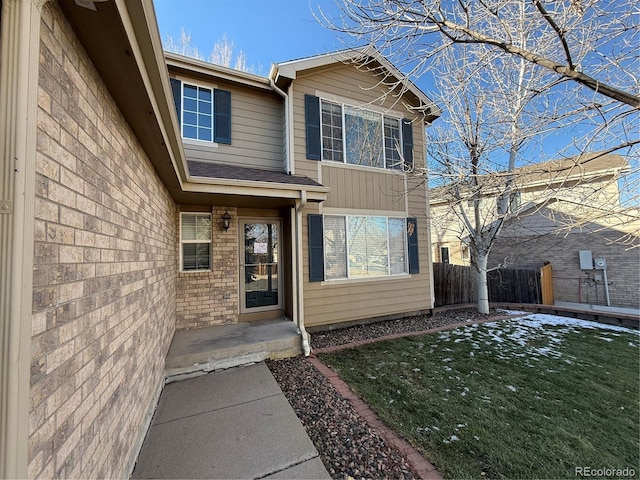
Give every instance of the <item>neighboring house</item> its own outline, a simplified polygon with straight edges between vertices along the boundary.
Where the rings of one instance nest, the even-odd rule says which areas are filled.
[[[485,226],[502,216],[508,217],[524,213],[523,207],[534,204],[541,204],[553,198],[561,198],[597,210],[606,209],[611,211],[619,209],[620,196],[618,181],[621,174],[628,170],[628,163],[620,155],[601,155],[594,153],[578,157],[535,164],[516,169],[513,173],[514,185],[508,212],[500,212],[499,196],[504,189],[504,174],[480,176],[478,194],[480,205],[480,217]],[[470,265],[471,259],[468,244],[468,235],[461,221],[451,208],[452,196],[450,185],[430,189],[431,236],[434,262]],[[461,200],[473,224],[473,192],[467,191]],[[575,205],[567,208],[575,214]]]
[[[489,261],[489,267],[505,264],[509,267],[536,269],[547,263],[551,264],[553,272],[554,301],[600,305],[607,305],[640,309],[640,211],[636,209],[620,209],[610,212],[605,218],[599,217],[587,222],[570,212],[577,209],[581,207],[568,200],[553,198],[546,202],[529,205],[529,214],[507,220],[492,250]],[[586,262],[581,262],[581,252],[588,252]]]
[[[491,251],[488,267],[525,268],[537,269],[547,263],[552,264],[555,301],[606,305],[605,273],[599,268],[581,268],[579,251],[590,251],[593,259],[606,259],[606,277],[610,304],[614,306],[638,308],[640,304],[640,258],[639,245],[640,219],[637,209],[626,209],[621,207],[618,179],[630,167],[621,156],[592,154],[577,158],[543,163],[515,171],[515,184],[510,211],[505,214],[505,223]],[[439,199],[431,198],[432,238],[434,261],[466,265],[470,263],[466,234],[441,195]],[[490,194],[484,194],[480,199],[483,216],[498,215],[497,195],[488,188]],[[431,195],[436,196],[445,190],[433,188]]]
[[[0,296],[2,357],[0,391],[0,469],[3,477],[62,477],[121,478],[129,475],[163,385],[164,360],[175,330],[285,316],[297,324],[306,343],[305,327],[420,312],[433,307],[426,188],[404,172],[423,165],[425,154],[425,125],[440,114],[429,99],[374,51],[343,52],[273,65],[267,79],[168,54],[165,62],[151,1],[2,0],[0,74],[0,147],[3,153],[0,174]],[[384,80],[398,80],[399,95],[382,96]],[[367,67],[352,63],[367,58]]]

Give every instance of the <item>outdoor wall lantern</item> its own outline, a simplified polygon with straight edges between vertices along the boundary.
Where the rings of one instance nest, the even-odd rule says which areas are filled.
[[[230,227],[230,223],[231,217],[227,209],[224,214],[222,216],[222,224],[225,231],[227,231]]]

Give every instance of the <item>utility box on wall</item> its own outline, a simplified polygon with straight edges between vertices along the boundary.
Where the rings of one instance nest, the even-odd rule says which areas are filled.
[[[594,261],[594,265],[596,269],[605,270],[607,269],[607,266],[606,259],[602,258],[596,258]]]
[[[580,269],[585,270],[593,270],[593,263],[592,252],[589,250],[580,250],[579,253]]]

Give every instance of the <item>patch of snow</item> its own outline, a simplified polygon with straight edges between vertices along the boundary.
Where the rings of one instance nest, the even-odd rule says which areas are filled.
[[[563,326],[576,326],[581,328],[598,329],[620,332],[635,334],[640,336],[640,331],[634,330],[629,328],[590,321],[578,319],[547,314],[532,314],[515,321],[524,325],[534,327],[539,327],[544,325]]]
[[[516,392],[517,390],[517,388],[516,387],[511,385],[507,385],[507,389],[508,389],[513,392]]]
[[[531,312],[527,312],[515,310],[501,309],[497,309],[498,312],[504,313],[508,315],[526,315]]]
[[[608,342],[612,342],[614,340],[612,339],[607,337],[597,336],[595,337],[597,338]]]

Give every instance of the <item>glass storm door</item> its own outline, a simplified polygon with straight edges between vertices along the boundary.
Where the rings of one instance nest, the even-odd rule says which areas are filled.
[[[241,222],[241,233],[244,253],[241,259],[241,283],[243,287],[243,311],[250,311],[268,310],[281,308],[282,298],[280,285],[282,280],[279,274],[280,224],[277,220],[266,223],[260,223],[252,221]]]

